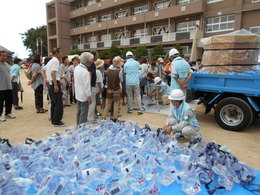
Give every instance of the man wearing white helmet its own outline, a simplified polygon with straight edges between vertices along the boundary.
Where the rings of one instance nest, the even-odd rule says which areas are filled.
[[[160,77],[155,77],[154,82],[155,87],[156,85],[156,89],[155,89],[148,95],[151,97],[155,96],[156,90],[158,90],[158,96],[159,100],[161,100],[162,101],[164,105],[168,105],[170,102],[169,97],[170,91],[170,87],[163,81],[162,80]]]
[[[137,100],[137,104],[138,114],[143,114],[143,112],[141,110],[141,101],[140,88],[139,84],[140,82],[139,78],[140,74],[140,63],[135,60],[134,61],[134,56],[132,52],[130,51],[129,51],[126,53],[126,57],[127,61],[124,65],[124,72],[126,76],[126,91],[127,95],[128,113],[131,114],[132,114],[133,106],[133,91],[135,96]]]
[[[191,79],[192,75],[192,71],[189,64],[184,59],[179,56],[179,51],[176,49],[174,48],[169,51],[169,57],[173,60],[170,68],[171,72],[171,90],[177,89],[181,89],[184,93],[186,97],[186,91],[188,88],[187,84],[190,79]]]
[[[168,134],[171,134],[172,131],[174,133],[172,134],[179,133],[184,136],[189,138],[200,137],[199,129],[200,129],[195,113],[193,109],[189,104],[184,101],[185,99],[185,95],[182,90],[178,89],[173,89],[170,94],[169,99],[171,102],[171,108],[170,113],[166,121],[166,125],[163,127],[164,131]]]

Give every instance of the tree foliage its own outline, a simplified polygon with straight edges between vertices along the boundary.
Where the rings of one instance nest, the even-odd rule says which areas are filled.
[[[41,52],[42,49],[42,54],[43,56],[47,56],[48,55],[47,42],[47,28],[46,24],[35,28],[32,28],[26,31],[25,33],[21,34],[20,33],[24,45],[30,52],[31,57],[33,55]],[[37,47],[37,41],[38,43],[38,50]]]
[[[82,52],[81,51],[77,49],[78,50],[71,50],[69,54],[70,55],[81,55]]]
[[[153,61],[155,61],[160,57],[166,56],[164,55],[166,54],[163,48],[163,45],[161,44],[157,46],[152,49],[151,56],[151,60]]]
[[[120,56],[121,54],[121,52],[120,47],[119,49],[116,45],[112,45],[110,49],[109,50],[109,56],[112,60],[115,56]]]
[[[182,48],[180,44],[176,44],[175,46],[175,50],[176,49],[179,51],[180,57],[184,57],[183,49]]]
[[[102,59],[109,59],[110,58],[109,51],[110,50],[106,50],[99,52],[99,58]]]
[[[148,52],[146,47],[144,46],[140,46],[142,47],[138,47],[134,50],[134,54],[137,60],[138,59],[142,59],[140,58],[144,57],[148,56]]]

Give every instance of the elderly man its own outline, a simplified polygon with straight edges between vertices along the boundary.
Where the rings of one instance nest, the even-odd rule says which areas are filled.
[[[62,122],[63,114],[63,104],[62,97],[63,95],[61,89],[61,85],[60,80],[61,76],[60,72],[60,65],[61,65],[60,61],[62,56],[60,48],[53,48],[52,52],[53,56],[51,60],[47,63],[47,65],[43,67],[43,72],[44,78],[46,78],[48,82],[48,90],[51,101],[51,120],[53,125],[56,126],[65,126],[65,122]]]
[[[137,104],[138,114],[143,114],[143,112],[141,110],[141,100],[140,87],[139,82],[140,82],[139,78],[140,74],[139,73],[140,67],[140,63],[134,59],[134,56],[132,52],[130,51],[129,50],[126,54],[126,57],[127,61],[124,65],[124,72],[126,75],[126,88],[128,107],[128,113],[131,114],[132,114],[133,106],[133,91],[134,93],[135,98],[136,96]]]
[[[192,71],[188,62],[187,62],[182,58],[179,55],[179,51],[176,49],[174,48],[169,51],[169,57],[173,60],[171,66],[170,65],[171,73],[171,86],[170,84],[171,90],[177,89],[181,89],[184,93],[186,97],[186,91],[188,88],[188,86],[186,85],[191,78],[192,76]]]
[[[92,102],[91,85],[91,79],[90,74],[88,70],[88,67],[92,66],[94,55],[88,52],[85,52],[80,55],[80,64],[75,68],[74,73],[75,91],[75,95],[78,102],[77,109],[77,125],[88,122],[88,114],[89,106]]]
[[[166,124],[163,128],[166,133],[169,134],[174,133],[172,134],[178,133],[191,139],[191,138],[200,137],[199,128],[200,128],[194,111],[190,105],[188,103],[184,102],[185,96],[182,90],[178,89],[176,89],[171,92],[169,99],[171,102],[171,108],[170,113],[167,119]]]

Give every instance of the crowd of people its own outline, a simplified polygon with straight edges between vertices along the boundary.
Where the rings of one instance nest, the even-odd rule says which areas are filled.
[[[144,98],[148,98],[159,101],[165,105],[169,105],[171,112],[165,126],[163,128],[167,134],[179,132],[188,137],[193,137],[198,135],[199,126],[193,110],[185,101],[188,81],[191,79],[193,71],[197,71],[202,65],[198,63],[188,63],[186,59],[181,58],[179,52],[174,48],[169,51],[169,60],[165,62],[162,58],[158,58],[156,62],[151,62],[148,58],[136,59],[133,52],[128,51],[124,60],[119,56],[115,56],[109,64],[106,60],[98,59],[97,51],[84,52],[79,56],[75,56],[70,62],[68,56],[62,56],[60,48],[53,48],[52,53],[52,57],[46,57],[43,63],[42,54],[37,54],[33,56],[33,63],[30,70],[31,76],[28,83],[34,91],[36,113],[44,113],[49,110],[49,119],[54,126],[64,126],[63,117],[64,107],[77,103],[77,114],[76,119],[77,125],[98,119],[107,119],[110,111],[112,121],[116,122],[121,115],[120,107],[127,105],[127,113],[132,114],[136,111],[138,115],[143,115],[143,102]],[[0,121],[4,121],[8,118],[13,119],[16,117],[12,114],[12,104],[14,109],[19,110],[23,109],[19,104],[18,91],[21,90],[19,74],[22,60],[18,59],[14,59],[14,64],[11,68],[6,64],[7,54],[6,52],[1,51],[0,62]],[[47,91],[47,98],[49,102],[48,110],[44,110],[43,99],[44,90]],[[5,117],[2,113],[5,104]]]

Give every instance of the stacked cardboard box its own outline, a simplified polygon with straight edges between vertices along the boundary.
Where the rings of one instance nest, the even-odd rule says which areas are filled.
[[[254,71],[253,66],[257,64],[258,60],[259,51],[260,45],[260,36],[245,30],[241,30],[230,33],[211,37],[202,39],[204,46],[204,51],[202,60],[202,64],[205,66],[200,71],[206,71],[211,74],[226,74],[229,72],[235,72],[239,73],[247,71]]]

